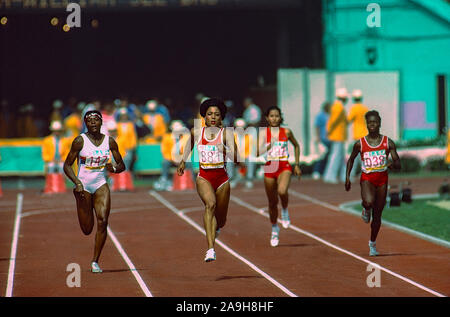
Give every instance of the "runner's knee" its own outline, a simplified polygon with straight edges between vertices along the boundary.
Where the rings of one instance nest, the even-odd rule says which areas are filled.
[[[216,208],[216,202],[214,201],[209,201],[205,203],[206,211],[209,212],[214,212]]]
[[[366,209],[368,210],[369,209],[373,208],[373,203],[374,203],[372,199],[363,198],[362,202],[362,206]]]

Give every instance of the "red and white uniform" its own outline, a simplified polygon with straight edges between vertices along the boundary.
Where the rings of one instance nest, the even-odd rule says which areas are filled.
[[[272,140],[271,128],[269,126],[266,131],[267,131],[267,139],[266,143],[271,144],[272,142],[272,147],[267,151],[266,156],[267,161],[264,168],[265,177],[273,178],[277,178],[283,171],[287,170],[292,172],[292,169],[289,163],[288,140],[286,133],[286,129],[281,127],[280,126],[279,131],[278,140]]]
[[[383,136],[381,142],[376,146],[370,146],[365,137],[360,139],[361,149],[361,157],[362,165],[361,182],[365,180],[369,181],[376,186],[381,186],[387,183],[388,179],[387,167],[389,151],[389,145],[387,136]]]
[[[224,152],[225,146],[223,140],[223,128],[221,128],[214,139],[208,140],[205,135],[205,127],[202,127],[201,134],[199,141],[197,143],[197,149],[199,157],[199,172],[198,177],[204,178],[206,180],[210,183],[215,191],[228,181],[229,179],[225,166],[225,157]]]

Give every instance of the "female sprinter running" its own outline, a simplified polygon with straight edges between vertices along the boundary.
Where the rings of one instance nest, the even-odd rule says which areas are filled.
[[[71,149],[64,163],[64,172],[76,186],[73,191],[76,201],[79,223],[82,230],[85,235],[89,235],[92,231],[94,224],[94,210],[97,218],[97,229],[95,241],[94,253],[91,264],[91,270],[94,274],[103,272],[97,264],[107,236],[107,231],[108,219],[110,211],[110,191],[106,180],[105,171],[106,170],[112,173],[119,173],[126,169],[116,142],[112,137],[100,133],[100,129],[102,124],[102,116],[100,112],[95,110],[86,112],[84,119],[88,131],[76,137],[72,143]],[[76,176],[71,167],[75,160],[78,159],[78,172]],[[116,165],[108,163],[111,153]]]
[[[205,126],[198,130],[194,128],[191,131],[190,139],[187,144],[191,144],[190,148],[184,151],[182,159],[179,164],[177,170],[178,175],[183,175],[185,167],[185,163],[196,143],[199,157],[199,172],[196,181],[197,192],[205,206],[205,212],[203,218],[208,250],[206,251],[205,262],[215,261],[216,255],[214,248],[215,240],[220,230],[225,224],[227,215],[230,196],[230,186],[225,164],[225,157],[230,155],[230,151],[233,155],[233,161],[238,163],[237,152],[237,147],[232,133],[224,133],[225,129],[222,126],[222,120],[226,113],[226,107],[222,100],[214,98],[203,101],[200,107],[200,114],[205,120]],[[226,146],[228,140],[229,144],[233,144],[232,148]]]
[[[266,111],[265,116],[268,126],[265,133],[260,140],[258,148],[259,152],[258,155],[263,154],[264,146],[266,147],[266,163],[264,167],[264,181],[266,194],[268,199],[270,219],[272,226],[272,230],[270,244],[275,248],[279,243],[279,228],[277,223],[278,215],[278,197],[280,197],[282,207],[281,218],[281,222],[284,228],[288,228],[290,223],[288,208],[288,190],[290,183],[292,172],[296,176],[301,177],[301,170],[299,165],[300,147],[291,130],[287,128],[280,127],[283,121],[281,111],[277,106],[272,106]],[[295,164],[294,171],[289,163],[288,142],[289,140],[295,148]]]
[[[372,213],[372,219],[369,246],[369,256],[377,256],[376,244],[376,240],[381,224],[381,220],[382,212],[386,203],[387,190],[388,186],[388,168],[401,169],[401,163],[394,142],[389,138],[380,134],[381,118],[377,111],[368,111],[365,116],[368,131],[368,135],[360,139],[354,144],[353,149],[346,166],[346,173],[345,190],[348,191],[351,189],[350,175],[353,165],[354,160],[358,154],[360,154],[362,163],[362,171],[360,179],[361,194],[363,210],[362,211],[362,218],[365,223],[369,223]],[[391,155],[393,162],[388,162],[389,153]]]

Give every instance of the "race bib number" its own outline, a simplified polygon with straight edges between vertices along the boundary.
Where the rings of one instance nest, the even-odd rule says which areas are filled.
[[[85,164],[86,168],[91,169],[100,169],[104,168],[109,159],[110,155],[109,150],[107,151],[95,151],[92,156],[86,157]]]
[[[364,165],[367,170],[381,170],[386,168],[386,164],[387,160],[386,151],[384,150],[380,150],[378,151],[365,152],[364,155]]]
[[[267,160],[284,160],[288,159],[288,150],[286,142],[278,141],[273,143],[271,149],[268,151]]]
[[[222,152],[221,154],[217,145],[198,145],[199,157],[200,162],[199,162],[203,169],[204,168],[217,168],[222,167],[224,166],[224,162]]]

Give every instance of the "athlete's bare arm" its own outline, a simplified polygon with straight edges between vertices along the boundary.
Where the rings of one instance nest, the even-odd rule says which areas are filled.
[[[84,143],[82,136],[78,136],[73,140],[70,151],[67,156],[63,166],[64,171],[67,176],[76,186],[75,191],[78,192],[83,192],[84,188],[81,182],[76,176],[72,168],[72,166],[79,154],[79,153],[83,147]]]
[[[286,128],[286,134],[290,142],[291,142],[294,147],[295,158],[294,175],[301,177],[301,171],[299,163],[300,155],[300,146],[291,130]]]
[[[351,187],[350,174],[353,167],[354,161],[358,154],[360,153],[361,149],[361,144],[359,139],[354,145],[346,166],[346,173],[345,190],[348,191],[352,188]]]
[[[195,134],[194,128],[192,128],[187,140],[186,145],[186,146],[183,151],[183,155],[181,160],[177,168],[177,173],[180,177],[181,176],[184,174],[185,164],[194,147],[195,143],[194,132]],[[187,145],[190,145],[188,149],[187,146]]]
[[[117,165],[113,166],[112,163],[108,163],[104,166],[109,172],[114,173],[120,173],[126,169],[124,168],[126,168],[121,155],[119,152],[119,149],[117,144],[113,137],[109,137],[109,144],[110,150],[113,156],[114,160],[116,164]]]
[[[388,162],[388,167],[389,169],[393,169],[400,170],[401,168],[401,162],[399,156],[397,152],[395,143],[389,138],[388,137],[389,150],[390,156],[391,154],[392,161]]]

